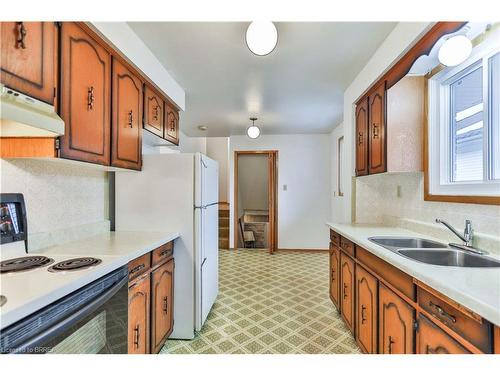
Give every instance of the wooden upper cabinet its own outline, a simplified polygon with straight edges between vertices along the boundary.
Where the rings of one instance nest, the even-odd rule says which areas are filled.
[[[112,85],[113,89],[112,96],[113,100],[112,105],[112,148],[111,165],[117,167],[140,170],[142,158],[142,127],[141,127],[143,108],[142,83],[140,79],[117,59],[113,59],[113,68]]]
[[[355,139],[356,149],[356,175],[359,176],[368,175],[368,100],[369,99],[365,98],[359,102],[356,108],[356,113],[355,117],[356,125],[356,135]]]
[[[330,280],[329,284],[330,298],[340,312],[339,298],[340,276],[339,270],[340,268],[340,252],[338,248],[332,243],[330,243]]]
[[[378,350],[380,354],[413,354],[414,328],[414,309],[398,296],[384,285],[380,282],[379,291],[379,346]]]
[[[106,165],[110,165],[110,111],[111,93],[110,89],[111,77],[111,56],[107,50],[75,23],[63,22],[61,30],[61,115],[65,123],[65,135],[61,137],[61,145],[60,156],[66,158]]]
[[[177,110],[172,106],[168,103],[165,103],[166,112],[166,116],[165,133],[164,138],[169,141],[175,144],[179,144],[179,114]]]
[[[340,295],[341,293],[341,314],[349,328],[354,333],[354,306],[355,308],[354,291],[355,275],[354,273],[355,269],[355,265],[353,260],[346,255],[341,252],[340,259],[341,281]]]
[[[358,265],[356,268],[356,297],[357,301],[356,306],[356,341],[366,353],[377,354],[377,327],[378,307],[377,303],[378,299],[378,282],[376,278]]]
[[[173,281],[174,261],[170,260],[152,272],[152,312],[151,325],[151,351],[156,354],[161,348],[172,331],[173,327]]]
[[[160,95],[148,85],[145,86],[144,106],[145,110],[144,123],[144,129],[149,131],[158,136],[163,137],[164,135],[164,125],[165,121],[164,108],[164,104],[162,96]]]
[[[149,353],[149,333],[150,289],[150,276],[149,273],[140,278],[129,288],[128,299],[128,353],[133,354],[145,354]]]
[[[1,47],[0,66],[1,70],[0,81],[6,86],[22,93],[53,105],[55,101],[56,73],[56,27],[54,22],[0,22],[1,32]]]
[[[386,138],[385,131],[386,127],[385,118],[386,107],[385,90],[385,82],[383,82],[369,95],[368,114],[368,131],[369,135],[368,156],[369,163],[368,161],[369,174],[381,173],[386,171]]]
[[[422,315],[419,316],[419,326],[417,338],[417,354],[467,354],[471,353],[442,330]]]

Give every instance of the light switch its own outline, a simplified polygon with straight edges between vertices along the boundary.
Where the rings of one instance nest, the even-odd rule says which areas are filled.
[[[287,184],[284,184],[283,187],[283,191],[287,191]]]
[[[402,190],[401,185],[397,185],[397,197],[400,198],[402,197]]]

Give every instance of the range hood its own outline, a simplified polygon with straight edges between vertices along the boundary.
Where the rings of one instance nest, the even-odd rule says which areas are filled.
[[[25,95],[0,84],[0,137],[57,137],[64,134],[64,122],[57,114],[54,107],[48,104]]]

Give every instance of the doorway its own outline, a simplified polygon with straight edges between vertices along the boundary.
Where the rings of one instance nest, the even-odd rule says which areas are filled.
[[[268,249],[271,254],[276,251],[278,240],[278,217],[277,213],[278,201],[277,193],[278,179],[278,151],[273,150],[269,151],[235,151],[234,156],[234,203],[233,207],[234,229],[234,248],[255,248]]]

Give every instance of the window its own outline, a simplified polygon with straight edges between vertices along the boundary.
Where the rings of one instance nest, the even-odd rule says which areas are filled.
[[[435,195],[500,196],[500,53],[498,44],[494,49],[490,46],[489,50],[484,46],[465,62],[457,67],[444,69],[429,79],[429,193]]]

